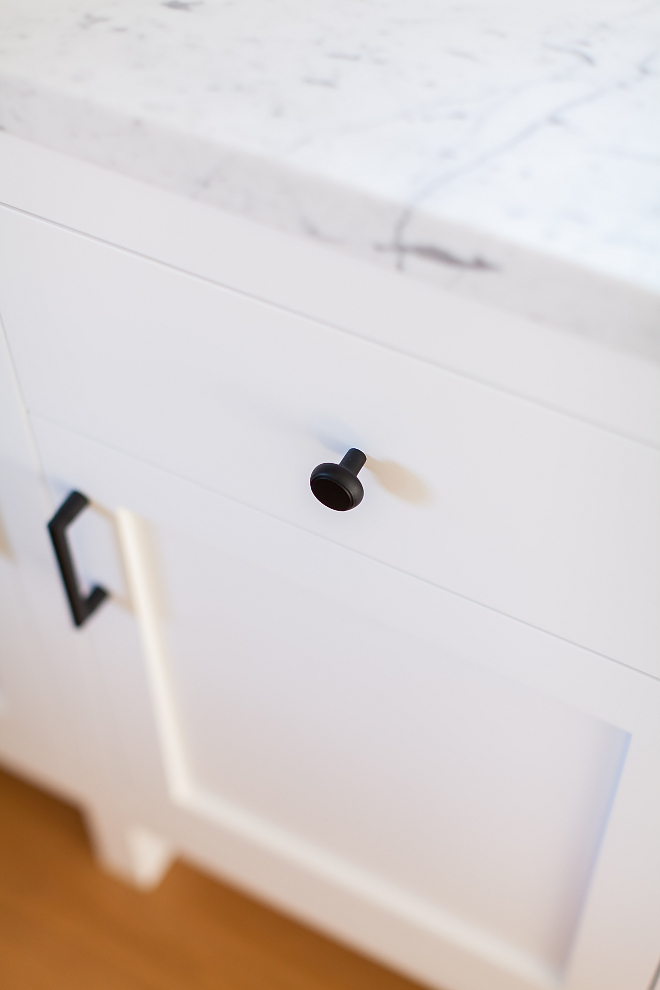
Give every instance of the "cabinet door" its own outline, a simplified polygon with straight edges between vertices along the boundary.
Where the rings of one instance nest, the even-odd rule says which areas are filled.
[[[660,770],[660,686],[657,681],[333,543],[37,419],[34,430],[54,498],[78,487],[94,500],[100,513],[114,514],[139,640],[131,634],[127,602],[110,600],[88,623],[126,757],[126,828],[157,836],[202,864],[425,981],[448,990],[524,990],[562,986],[572,990],[648,990],[660,950],[660,805],[655,784]],[[113,585],[107,554],[81,531],[76,556],[85,579]]]
[[[63,610],[59,579],[45,523],[52,511],[3,334],[0,329],[0,759],[6,766],[74,799],[91,799],[96,790],[103,794],[106,771],[113,762],[102,755],[111,744],[109,734],[102,735],[102,718],[93,710],[99,691],[88,642],[75,634]]]

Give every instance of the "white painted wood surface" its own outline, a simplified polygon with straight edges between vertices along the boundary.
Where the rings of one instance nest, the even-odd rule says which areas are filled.
[[[3,285],[0,306],[29,409],[36,415],[121,450],[486,605],[647,672],[660,675],[660,452],[651,448],[299,316],[11,211],[4,215]],[[316,463],[340,458],[353,445],[368,453],[365,502],[351,514],[331,513],[311,496],[307,479]]]
[[[63,789],[74,789],[79,780],[74,771],[74,744],[63,690],[63,681],[55,672],[62,653],[62,638],[58,636],[58,620],[51,624],[51,592],[57,590],[51,552],[43,521],[47,511],[47,496],[5,339],[0,330],[0,754],[4,761],[44,783]],[[59,616],[59,632],[66,637],[68,630],[65,616]]]
[[[128,632],[125,610],[111,602],[88,625],[124,746],[132,825],[160,833],[165,843],[431,984],[461,990],[567,987],[571,990],[647,990],[657,959],[660,889],[659,802],[651,782],[660,770],[659,684],[655,680],[484,608],[84,438],[34,418],[35,435],[54,499],[74,486],[91,494],[104,512],[116,510],[123,556],[142,640],[141,651]],[[87,578],[111,584],[117,564],[99,543],[80,540],[78,558]]]
[[[128,177],[0,132],[0,202],[237,290],[508,391],[660,447],[660,366],[533,320],[514,315],[464,297],[338,254],[322,242],[305,241]]]
[[[9,768],[79,804],[86,817],[99,860],[111,870],[144,887],[159,880],[172,855],[162,838],[135,824],[126,801],[125,770],[122,760],[122,740],[117,736],[116,713],[108,706],[102,674],[91,638],[73,629],[45,524],[55,509],[46,486],[4,336],[0,331],[0,687],[0,761]],[[116,559],[116,545],[107,546],[108,517],[97,512],[92,534],[98,547],[106,546],[114,562],[115,615],[103,642],[106,648],[121,655],[127,638],[135,647],[137,636],[131,620],[126,620],[127,597],[122,597],[116,581],[122,570]]]
[[[652,365],[372,267],[0,134],[0,254],[0,303],[20,386],[7,351],[0,355],[2,581],[0,678],[8,703],[0,714],[0,755],[12,765],[83,803],[101,861],[143,887],[157,882],[174,854],[182,854],[432,985],[458,990],[649,990],[660,947],[659,681],[628,666],[658,674],[660,378]],[[46,520],[74,486],[93,500],[70,531],[83,581],[106,584],[113,596],[83,630],[73,631],[45,529]],[[348,515],[332,514],[314,501],[306,486],[311,467],[356,443],[372,456],[363,506]]]
[[[94,709],[93,664],[73,635],[67,613],[63,612],[59,578],[45,524],[52,511],[6,342],[0,328],[0,524],[2,535],[0,564],[0,758],[17,771],[76,800],[103,788],[104,768],[98,764],[90,726],[95,722]]]

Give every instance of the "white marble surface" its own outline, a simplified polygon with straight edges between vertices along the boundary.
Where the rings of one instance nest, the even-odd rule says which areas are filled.
[[[0,125],[9,132],[284,230],[324,241],[338,249],[660,361],[660,1],[613,0],[235,0],[2,0],[0,7]]]

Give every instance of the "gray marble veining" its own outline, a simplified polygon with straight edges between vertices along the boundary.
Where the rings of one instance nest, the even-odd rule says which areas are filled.
[[[471,0],[235,0],[5,0],[0,7],[0,124],[9,132],[276,227],[518,312],[660,360],[660,2],[621,0]]]

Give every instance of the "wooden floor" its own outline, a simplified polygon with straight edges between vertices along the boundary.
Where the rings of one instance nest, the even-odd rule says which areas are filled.
[[[74,808],[0,770],[0,987],[4,990],[419,990],[416,985],[330,941],[183,864],[177,863],[157,890],[147,893],[138,892],[100,871],[92,859],[80,815]]]

